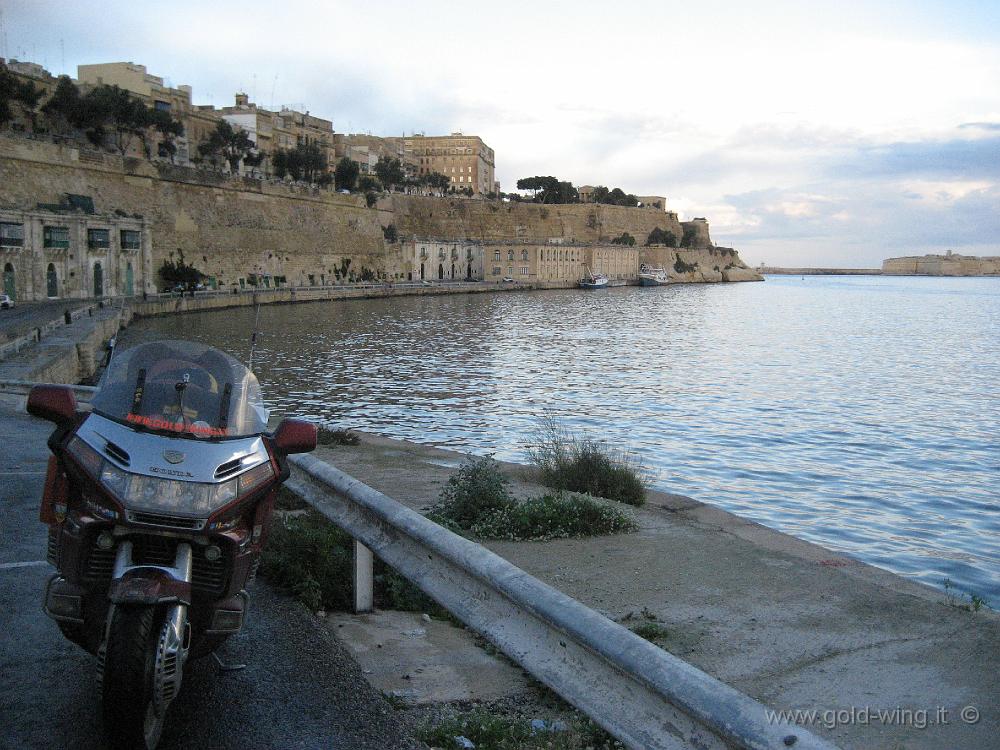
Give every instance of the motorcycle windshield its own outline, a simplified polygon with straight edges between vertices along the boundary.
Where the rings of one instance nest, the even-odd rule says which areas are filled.
[[[168,340],[141,344],[122,352],[116,352],[101,381],[99,389],[92,401],[93,411],[109,418],[143,429],[207,439],[237,438],[261,434],[266,430],[268,413],[263,404],[259,383],[253,373],[233,357],[207,345],[185,341]]]

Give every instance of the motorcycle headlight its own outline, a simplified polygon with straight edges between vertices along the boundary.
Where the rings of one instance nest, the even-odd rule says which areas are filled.
[[[101,483],[128,508],[135,510],[204,517],[235,499],[238,491],[238,480],[234,479],[224,483],[214,484],[180,481],[127,473],[105,461],[101,474]]]

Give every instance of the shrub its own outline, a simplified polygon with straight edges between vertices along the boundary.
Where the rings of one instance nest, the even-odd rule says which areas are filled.
[[[689,264],[682,260],[680,256],[678,255],[675,260],[674,267],[675,271],[679,273],[688,273],[697,270],[698,265],[697,263]]]
[[[582,439],[572,435],[554,422],[544,421],[538,433],[539,444],[528,450],[529,457],[537,470],[541,483],[554,489],[576,491],[638,506],[645,502],[645,481],[642,468],[631,453],[610,449],[591,439]]]
[[[439,502],[432,508],[429,517],[436,521],[440,519],[455,525],[462,529],[471,529],[474,524],[488,513],[506,508],[516,502],[508,489],[509,482],[500,469],[499,465],[492,456],[470,458],[463,463],[456,474],[451,476],[441,494]]]
[[[565,496],[562,492],[523,500],[515,499],[508,490],[508,481],[501,471],[499,465],[491,456],[466,460],[441,493],[441,500],[428,512],[428,518],[458,533],[470,533],[481,538],[520,541],[575,537],[633,531],[637,526],[632,518],[618,510],[586,497]]]
[[[296,597],[311,610],[351,611],[353,606],[353,539],[318,513],[310,512],[293,518],[276,518],[263,554],[261,573],[276,587]],[[374,568],[376,605],[386,609],[426,612],[438,617],[449,617],[448,613],[407,579],[376,557]]]
[[[351,537],[318,514],[310,513],[298,517],[275,520],[262,557],[262,572],[275,586],[296,596],[310,609],[350,610],[353,604],[351,586],[352,579],[353,545]]]
[[[317,435],[317,441],[319,445],[357,445],[361,442],[358,435],[349,429],[331,429],[324,427],[319,427]]]
[[[634,531],[637,527],[633,519],[619,510],[589,498],[555,493],[516,502],[502,508],[488,512],[472,525],[471,532],[482,538],[499,539],[520,541],[578,537]]]
[[[634,237],[627,232],[623,232],[622,234],[617,237],[612,239],[610,243],[614,244],[630,246],[634,246],[636,241]]]

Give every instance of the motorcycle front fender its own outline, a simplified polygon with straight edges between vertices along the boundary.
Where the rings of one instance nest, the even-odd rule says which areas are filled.
[[[138,567],[127,571],[122,577],[112,581],[108,593],[109,602],[116,605],[152,605],[174,602],[190,606],[191,600],[191,583],[176,579],[161,569],[150,567]]]

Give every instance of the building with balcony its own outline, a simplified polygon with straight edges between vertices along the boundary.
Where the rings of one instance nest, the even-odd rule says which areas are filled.
[[[217,110],[219,116],[233,126],[244,130],[260,152],[270,159],[277,150],[291,150],[301,145],[316,144],[326,157],[330,171],[335,165],[336,156],[332,122],[309,114],[283,107],[279,112],[268,110],[250,101],[246,93],[236,93],[234,105]]]
[[[484,277],[486,281],[498,282],[509,277],[516,281],[567,284],[575,283],[589,271],[595,274],[603,274],[613,281],[630,281],[637,278],[639,266],[639,248],[617,245],[570,245],[551,243],[539,244],[489,244],[484,247]]]
[[[155,291],[152,264],[152,249],[150,227],[147,220],[113,213],[104,215],[93,212],[92,202],[77,196],[67,196],[67,200],[57,205],[40,204],[36,210],[0,210],[0,265],[3,269],[3,290],[17,301],[35,301],[57,298],[78,298],[138,295]]]

